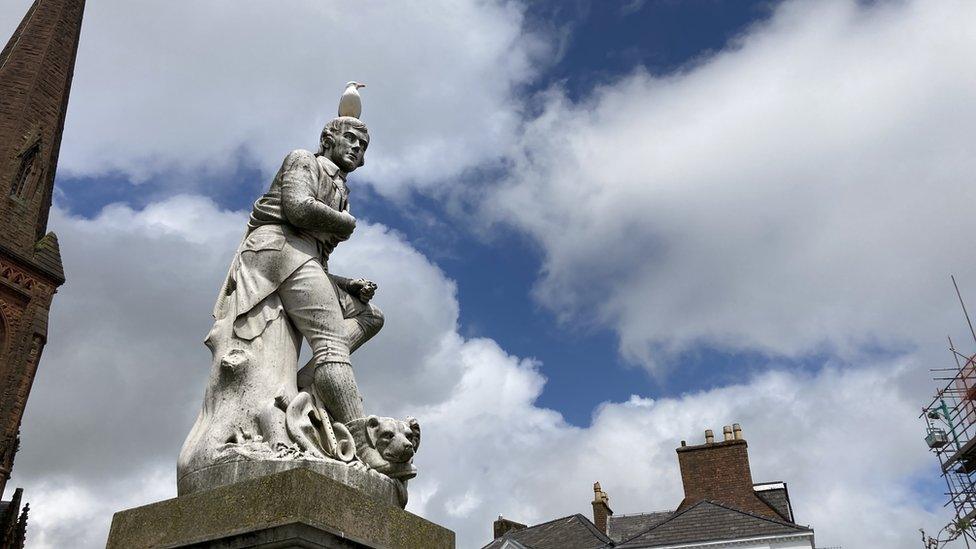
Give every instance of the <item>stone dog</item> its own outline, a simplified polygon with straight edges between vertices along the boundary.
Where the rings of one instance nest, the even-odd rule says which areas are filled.
[[[420,426],[416,419],[410,418],[403,420],[372,415],[351,421],[347,425],[356,443],[356,452],[359,458],[377,472],[398,480],[407,480],[416,476],[417,470],[411,462],[420,444]]]

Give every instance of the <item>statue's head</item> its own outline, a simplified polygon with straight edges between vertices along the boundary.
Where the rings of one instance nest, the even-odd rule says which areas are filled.
[[[344,172],[349,173],[365,164],[365,154],[369,141],[368,127],[360,120],[352,117],[339,117],[332,120],[326,125],[321,134],[319,153],[326,156]]]

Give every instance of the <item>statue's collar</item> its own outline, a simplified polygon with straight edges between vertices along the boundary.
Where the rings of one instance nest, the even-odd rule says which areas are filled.
[[[332,178],[339,177],[344,182],[346,179],[347,174],[345,172],[341,171],[339,167],[329,159],[323,155],[318,157],[320,164],[328,175]]]

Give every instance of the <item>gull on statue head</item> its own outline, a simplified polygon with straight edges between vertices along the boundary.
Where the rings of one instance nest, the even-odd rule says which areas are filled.
[[[362,107],[361,98],[357,89],[367,86],[366,85],[355,81],[348,82],[339,102],[338,114],[340,117],[347,116],[359,119],[362,112]]]

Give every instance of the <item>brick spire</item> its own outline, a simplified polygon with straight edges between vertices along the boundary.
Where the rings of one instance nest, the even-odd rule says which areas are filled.
[[[36,0],[0,54],[0,190],[13,200],[4,200],[0,208],[0,221],[5,243],[26,256],[45,232],[75,61],[85,0]]]
[[[36,0],[0,54],[0,495],[4,490],[17,451],[19,426],[41,354],[48,335],[48,315],[53,295],[64,280],[57,236],[46,231],[61,140],[80,33],[85,0]]]

